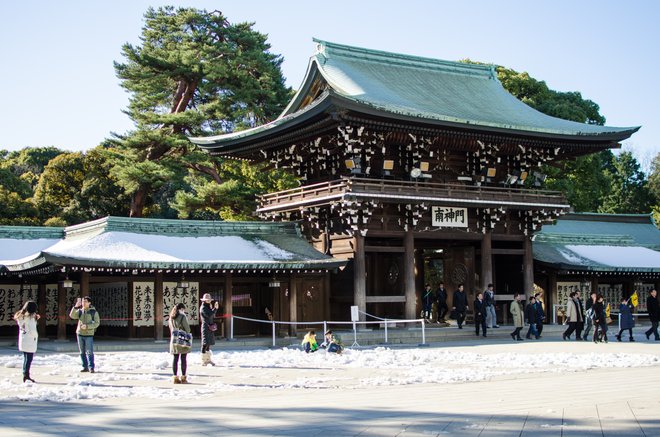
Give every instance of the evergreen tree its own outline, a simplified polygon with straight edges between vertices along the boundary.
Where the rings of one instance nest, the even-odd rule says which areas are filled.
[[[146,206],[155,205],[153,194],[164,187],[187,187],[181,168],[204,174],[207,182],[224,183],[221,160],[213,159],[191,145],[187,139],[188,135],[206,135],[230,132],[263,123],[275,117],[288,100],[289,95],[280,68],[282,58],[269,52],[266,36],[254,30],[251,23],[232,24],[218,11],[209,12],[191,8],[162,7],[147,9],[140,45],[124,44],[122,51],[124,62],[115,64],[115,69],[123,87],[130,93],[130,102],[126,112],[135,123],[136,129],[115,139],[125,156],[117,162],[113,172],[121,185],[131,197],[130,216],[142,216]]]
[[[648,182],[645,177],[638,162],[630,152],[623,152],[613,159],[612,170],[605,170],[612,182],[610,192],[605,197],[602,205],[598,211],[608,213],[650,213],[653,201],[651,193],[648,186]]]

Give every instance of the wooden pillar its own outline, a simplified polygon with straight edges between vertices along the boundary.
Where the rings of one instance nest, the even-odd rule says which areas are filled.
[[[526,237],[523,244],[524,248],[523,265],[523,284],[525,297],[526,295],[529,300],[529,296],[533,295],[534,287],[533,259],[532,246],[532,242],[530,238]]]
[[[289,316],[290,322],[298,322],[297,311],[298,307],[297,302],[298,293],[297,292],[297,276],[291,273],[289,280]],[[291,324],[290,327],[290,336],[294,337],[297,336],[297,329],[296,325]]]
[[[66,299],[67,295],[66,290],[63,286],[62,282],[58,280],[58,307],[57,330],[57,339],[62,341],[66,340],[66,323],[68,316],[68,311]]]
[[[47,307],[46,303],[47,299],[46,294],[46,283],[42,282],[38,283],[37,297],[38,309],[38,313],[41,317],[38,321],[38,333],[41,338],[45,338],[46,334],[46,315]]]
[[[362,321],[367,319],[363,313],[366,312],[366,266],[364,242],[364,237],[358,233],[354,239],[355,244],[354,249],[354,305],[358,306],[360,312],[359,319]]]
[[[598,294],[598,288],[599,284],[598,277],[594,275],[594,276],[591,277],[591,291],[596,291]],[[586,296],[584,296],[584,300],[592,298],[588,295]]]
[[[493,283],[493,273],[492,250],[492,231],[487,231],[484,235],[481,241],[481,291],[487,289],[488,284]]]
[[[330,307],[331,285],[331,281],[330,272],[326,272],[324,276],[324,310],[323,312],[324,316],[324,320],[330,320]]]
[[[155,276],[154,285],[154,307],[155,311],[154,330],[154,337],[156,341],[162,341],[164,337],[163,333],[164,329],[163,323],[165,315],[164,308],[163,285],[163,276],[161,272],[157,272]]]
[[[554,304],[557,303],[557,276],[555,271],[550,271],[548,274],[548,289],[546,292],[546,309],[545,307],[546,315],[546,320],[551,320],[553,312]],[[583,302],[586,297],[582,296]],[[555,323],[555,321],[552,322]]]
[[[82,271],[80,277],[80,293],[81,297],[88,296],[90,296],[90,290],[89,283],[90,273],[88,272]],[[94,302],[94,299],[92,299],[92,302]]]
[[[225,337],[229,339],[230,331],[230,318],[233,314],[233,276],[231,272],[227,272],[225,276],[225,282],[223,298],[223,305],[225,316],[226,326],[225,333]]]
[[[416,319],[416,298],[414,264],[415,260],[414,249],[414,239],[412,229],[409,229],[406,233],[404,239],[404,294],[406,299],[405,308],[405,319]]]
[[[127,284],[128,308],[128,312],[127,316],[128,320],[128,338],[131,339],[135,338],[136,330],[134,324],[134,292],[133,281],[129,281]]]

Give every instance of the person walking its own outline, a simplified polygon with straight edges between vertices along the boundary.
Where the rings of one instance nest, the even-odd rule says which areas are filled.
[[[538,335],[538,337],[542,337],[542,335],[545,317],[545,312],[543,303],[540,298],[541,293],[537,293],[534,295],[535,301],[536,323],[536,328]]]
[[[594,334],[593,339],[594,343],[603,342],[607,343],[608,339],[607,338],[607,322],[606,311],[604,303],[604,298],[602,294],[598,294],[597,297],[596,302],[593,306],[594,314]]]
[[[620,302],[619,311],[619,331],[616,337],[617,341],[622,342],[621,337],[624,330],[628,330],[629,334],[629,341],[634,343],[633,330],[635,325],[633,315],[632,313],[633,307],[632,303],[630,303],[630,299],[622,298]]]
[[[445,283],[441,282],[436,292],[437,307],[438,317],[438,323],[445,323],[445,317],[448,311],[447,298],[448,297],[446,289],[444,288],[444,284]]]
[[[584,328],[585,314],[584,305],[581,299],[581,293],[579,289],[575,293],[575,300],[576,306],[578,313],[578,321],[576,327],[576,341],[581,341],[583,340],[582,336],[582,332]]]
[[[578,340],[579,336],[577,332],[577,327],[581,322],[581,318],[577,302],[576,301],[576,292],[572,292],[569,294],[569,298],[566,305],[566,319],[568,323],[568,327],[562,335],[563,340],[569,340],[573,332],[576,332],[576,340]]]
[[[657,298],[657,292],[654,288],[653,290],[651,290],[647,299],[647,309],[649,317],[651,324],[651,328],[645,332],[647,340],[650,339],[650,335],[653,334],[655,341],[660,341],[660,336],[658,332],[658,326],[660,318],[660,309]]]
[[[188,319],[185,313],[185,305],[182,303],[178,303],[170,311],[168,323],[171,335],[170,348],[170,352],[173,356],[172,370],[173,372],[173,384],[184,384],[188,383],[186,374],[187,372],[187,354],[192,350],[192,335]],[[179,362],[180,360],[181,377],[178,376]]]
[[[582,337],[584,341],[588,341],[588,337],[593,325],[593,320],[594,312],[593,307],[596,302],[597,298],[597,291],[591,291],[589,298],[586,302],[585,307],[585,315],[586,327],[584,331],[583,337]]]
[[[74,320],[78,320],[76,331],[82,366],[81,372],[86,372],[95,373],[94,350],[94,335],[96,330],[100,324],[100,316],[92,304],[92,300],[88,295],[82,298],[78,298],[74,306],[71,310],[69,316]]]
[[[529,328],[525,338],[530,339],[532,334],[537,339],[539,339],[539,335],[536,329],[536,305],[535,307],[536,299],[531,295],[530,300],[525,309],[525,317],[529,324]]]
[[[480,326],[482,327],[483,337],[487,337],[487,325],[486,318],[487,320],[486,309],[486,305],[484,301],[482,293],[478,293],[476,298],[474,302],[474,314],[475,322],[476,336],[479,336]]]
[[[212,360],[211,346],[215,345],[215,332],[217,329],[217,325],[214,321],[217,311],[219,308],[219,303],[213,300],[210,294],[206,292],[200,300],[202,303],[199,310],[201,338],[201,355],[202,365],[205,366],[209,364],[215,367],[215,364]]]
[[[19,311],[14,314],[14,318],[19,328],[18,341],[18,348],[23,354],[23,382],[30,381],[34,384],[35,380],[30,375],[30,370],[34,355],[37,349],[38,338],[37,322],[41,316],[37,313],[37,304],[33,301],[27,301]]]
[[[524,318],[522,305],[520,302],[521,296],[519,293],[515,293],[513,302],[512,300],[509,310],[512,315],[512,319],[514,326],[514,331],[510,334],[513,340],[523,341],[520,335],[520,331],[521,331],[524,325]]]
[[[452,310],[455,311],[458,328],[461,329],[466,316],[466,313],[469,309],[467,302],[467,297],[465,293],[463,284],[459,284],[453,295],[453,299],[452,303],[453,305]]]
[[[488,328],[500,328],[497,324],[496,317],[496,311],[493,284],[488,284],[487,289],[484,294],[484,300],[486,308],[486,322]]]
[[[427,283],[422,293],[423,309],[424,313],[423,317],[429,322],[431,321],[432,313],[432,307],[434,299],[434,294],[430,285]]]

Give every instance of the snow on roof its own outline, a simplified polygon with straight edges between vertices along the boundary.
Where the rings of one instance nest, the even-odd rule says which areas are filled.
[[[173,262],[205,262],[209,263],[230,261],[267,262],[289,260],[295,255],[261,239],[250,240],[237,236],[218,236],[190,237],[138,234],[111,231],[86,239],[63,240],[44,251],[46,254],[66,258],[105,261]]]
[[[602,246],[600,245],[566,245],[565,247],[576,254],[591,261],[591,264],[599,264],[605,266],[627,268],[660,268],[660,252],[643,247]],[[567,261],[573,262],[573,258],[567,258]]]

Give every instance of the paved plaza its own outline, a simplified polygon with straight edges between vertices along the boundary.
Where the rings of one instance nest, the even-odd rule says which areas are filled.
[[[168,367],[155,368],[157,379],[145,379],[139,370],[113,368],[113,379],[104,379],[103,367],[95,376],[99,382],[90,384],[110,390],[120,387],[129,389],[126,396],[103,399],[95,398],[61,401],[22,400],[0,394],[0,436],[94,435],[133,435],[148,434],[171,435],[396,436],[660,436],[660,342],[647,342],[639,332],[636,343],[629,342],[602,344],[546,339],[516,343],[499,338],[486,341],[473,339],[431,344],[429,353],[440,352],[494,361],[516,353],[524,364],[529,356],[553,357],[563,354],[579,355],[586,359],[609,360],[598,367],[562,372],[535,371],[526,368],[512,369],[481,381],[445,383],[422,382],[373,385],[360,383],[373,375],[395,377],[395,371],[350,365],[317,365],[323,357],[315,356],[308,367],[255,362],[242,365],[218,363],[216,367],[202,367],[192,359],[189,371],[191,384],[180,386],[171,385]],[[39,387],[48,386],[55,393],[80,377],[74,367],[63,375],[46,362],[32,370]],[[20,368],[0,367],[3,392],[21,385]],[[615,367],[616,360],[632,356],[653,358],[642,367]],[[162,398],[139,397],[140,387],[166,393]],[[99,360],[121,359],[121,352],[99,352]],[[17,353],[6,346],[0,353],[3,358]],[[226,354],[249,354],[253,352],[242,350]],[[448,358],[446,367],[456,367]],[[24,387],[26,394],[36,387]],[[319,380],[318,387],[308,382]]]

